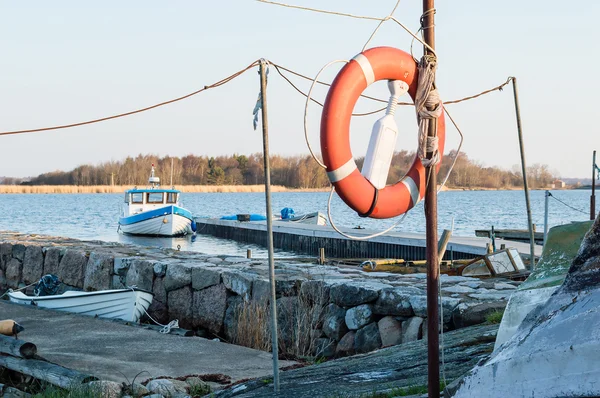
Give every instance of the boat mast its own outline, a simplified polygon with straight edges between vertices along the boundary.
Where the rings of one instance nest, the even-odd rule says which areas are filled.
[[[158,176],[157,178],[155,175],[154,163],[153,165],[152,163],[151,174],[148,181],[151,186],[152,189],[157,188],[159,185],[160,180]]]

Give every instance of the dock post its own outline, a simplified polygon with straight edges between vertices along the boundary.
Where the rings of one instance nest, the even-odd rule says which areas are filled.
[[[319,251],[319,263],[320,265],[324,265],[325,263],[325,250],[324,248],[320,248]]]
[[[550,193],[547,189],[545,192],[545,207],[544,224],[544,228],[543,243],[545,246],[548,231],[549,211],[549,201]]]
[[[595,180],[596,164],[596,150],[594,150],[593,153],[592,177],[592,193],[590,199],[590,220],[595,220]]]
[[[425,199],[426,237],[427,283],[428,353],[428,398],[440,398],[440,392],[439,338],[439,320],[438,299],[439,267],[437,230],[438,226],[437,213],[437,181],[436,164],[432,163],[426,168],[425,173],[427,180]],[[421,26],[425,43],[433,49],[435,48],[434,0],[423,0],[423,13],[421,17]],[[427,137],[437,137],[437,117],[429,125]],[[435,55],[428,48],[424,46],[424,56]],[[436,154],[429,152],[425,155],[429,160]]]
[[[530,267],[532,271],[535,267],[535,242],[531,209],[529,193],[526,172],[526,162],[525,158],[521,119],[519,102],[518,99],[518,95],[517,82],[515,77],[512,77],[512,81],[517,123],[519,144],[520,150],[523,180],[526,203],[526,209],[527,213],[530,238]]]
[[[247,249],[247,258],[250,259],[252,258],[252,251],[251,249]]]
[[[267,223],[268,251],[270,294],[272,345],[273,375],[274,391],[279,393],[279,377],[278,354],[278,335],[276,305],[276,290],[274,266],[274,251],[273,242],[272,219],[271,198],[270,175],[269,149],[268,136],[267,101],[266,91],[267,81],[267,61],[261,58],[260,63],[261,93],[262,113],[263,150],[264,164],[265,188]]]

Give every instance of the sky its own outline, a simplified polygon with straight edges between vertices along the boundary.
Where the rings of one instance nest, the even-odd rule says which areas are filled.
[[[86,2],[70,0],[21,2],[0,0],[0,131],[31,129],[89,120],[148,106],[186,94],[220,80],[262,57],[313,78],[328,61],[351,58],[360,52],[378,22],[315,13],[247,0],[173,2],[149,0]],[[590,178],[592,151],[600,148],[600,130],[594,118],[600,84],[598,76],[600,27],[594,17],[600,13],[600,1],[575,3],[555,0],[454,1],[437,0],[436,47],[439,59],[437,82],[443,101],[461,98],[498,85],[511,76],[517,77],[527,165],[545,164],[562,177]],[[0,137],[0,176],[24,177],[148,153],[162,156],[251,154],[263,151],[261,131],[252,129],[252,114],[260,85],[256,68],[227,84],[183,101],[133,116],[70,129]],[[509,169],[521,167],[512,88],[503,91],[447,107],[465,135],[462,151],[481,164]],[[299,155],[308,153],[303,131],[304,99],[271,68],[267,98],[271,154]],[[356,0],[285,0],[291,4],[378,17],[387,16],[397,0],[360,1]],[[405,106],[395,117],[401,130],[396,149],[416,150],[417,135],[414,108]],[[368,47],[387,45],[410,51],[411,37],[393,22],[385,23]],[[380,115],[352,119],[351,132],[353,156],[363,156],[367,148],[371,127]],[[394,15],[412,30],[418,30],[422,1],[402,0]],[[309,141],[319,151],[320,107],[311,105],[308,113]],[[456,148],[459,142],[456,130],[448,128],[446,151]],[[378,81],[367,92],[387,99],[386,84]],[[360,99],[357,111],[377,110],[379,104]],[[339,63],[328,69],[321,77],[330,82],[341,68]],[[290,77],[303,90],[308,92],[310,81]],[[316,99],[324,100],[326,89],[316,89]],[[414,55],[420,56],[422,46],[415,44]]]

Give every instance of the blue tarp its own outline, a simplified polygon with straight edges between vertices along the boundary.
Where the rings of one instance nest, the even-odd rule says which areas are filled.
[[[258,214],[250,214],[250,220],[248,221],[264,221],[266,220],[266,216]],[[237,215],[230,215],[226,216],[222,216],[221,219],[224,220],[238,220]]]

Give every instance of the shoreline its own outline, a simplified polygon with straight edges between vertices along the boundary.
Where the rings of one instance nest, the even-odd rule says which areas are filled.
[[[134,188],[131,186],[117,185],[113,186],[107,185],[79,186],[75,185],[0,185],[0,194],[90,194],[113,193],[124,193],[126,190]],[[177,185],[174,187],[184,193],[263,193],[265,190],[263,185]],[[482,187],[445,187],[440,191],[514,191],[523,190],[522,187],[488,188]],[[284,186],[274,185],[271,188],[272,192],[329,192],[330,188],[289,188]],[[530,190],[545,190],[548,188],[530,188]],[[570,190],[574,188],[563,188],[562,190]]]

